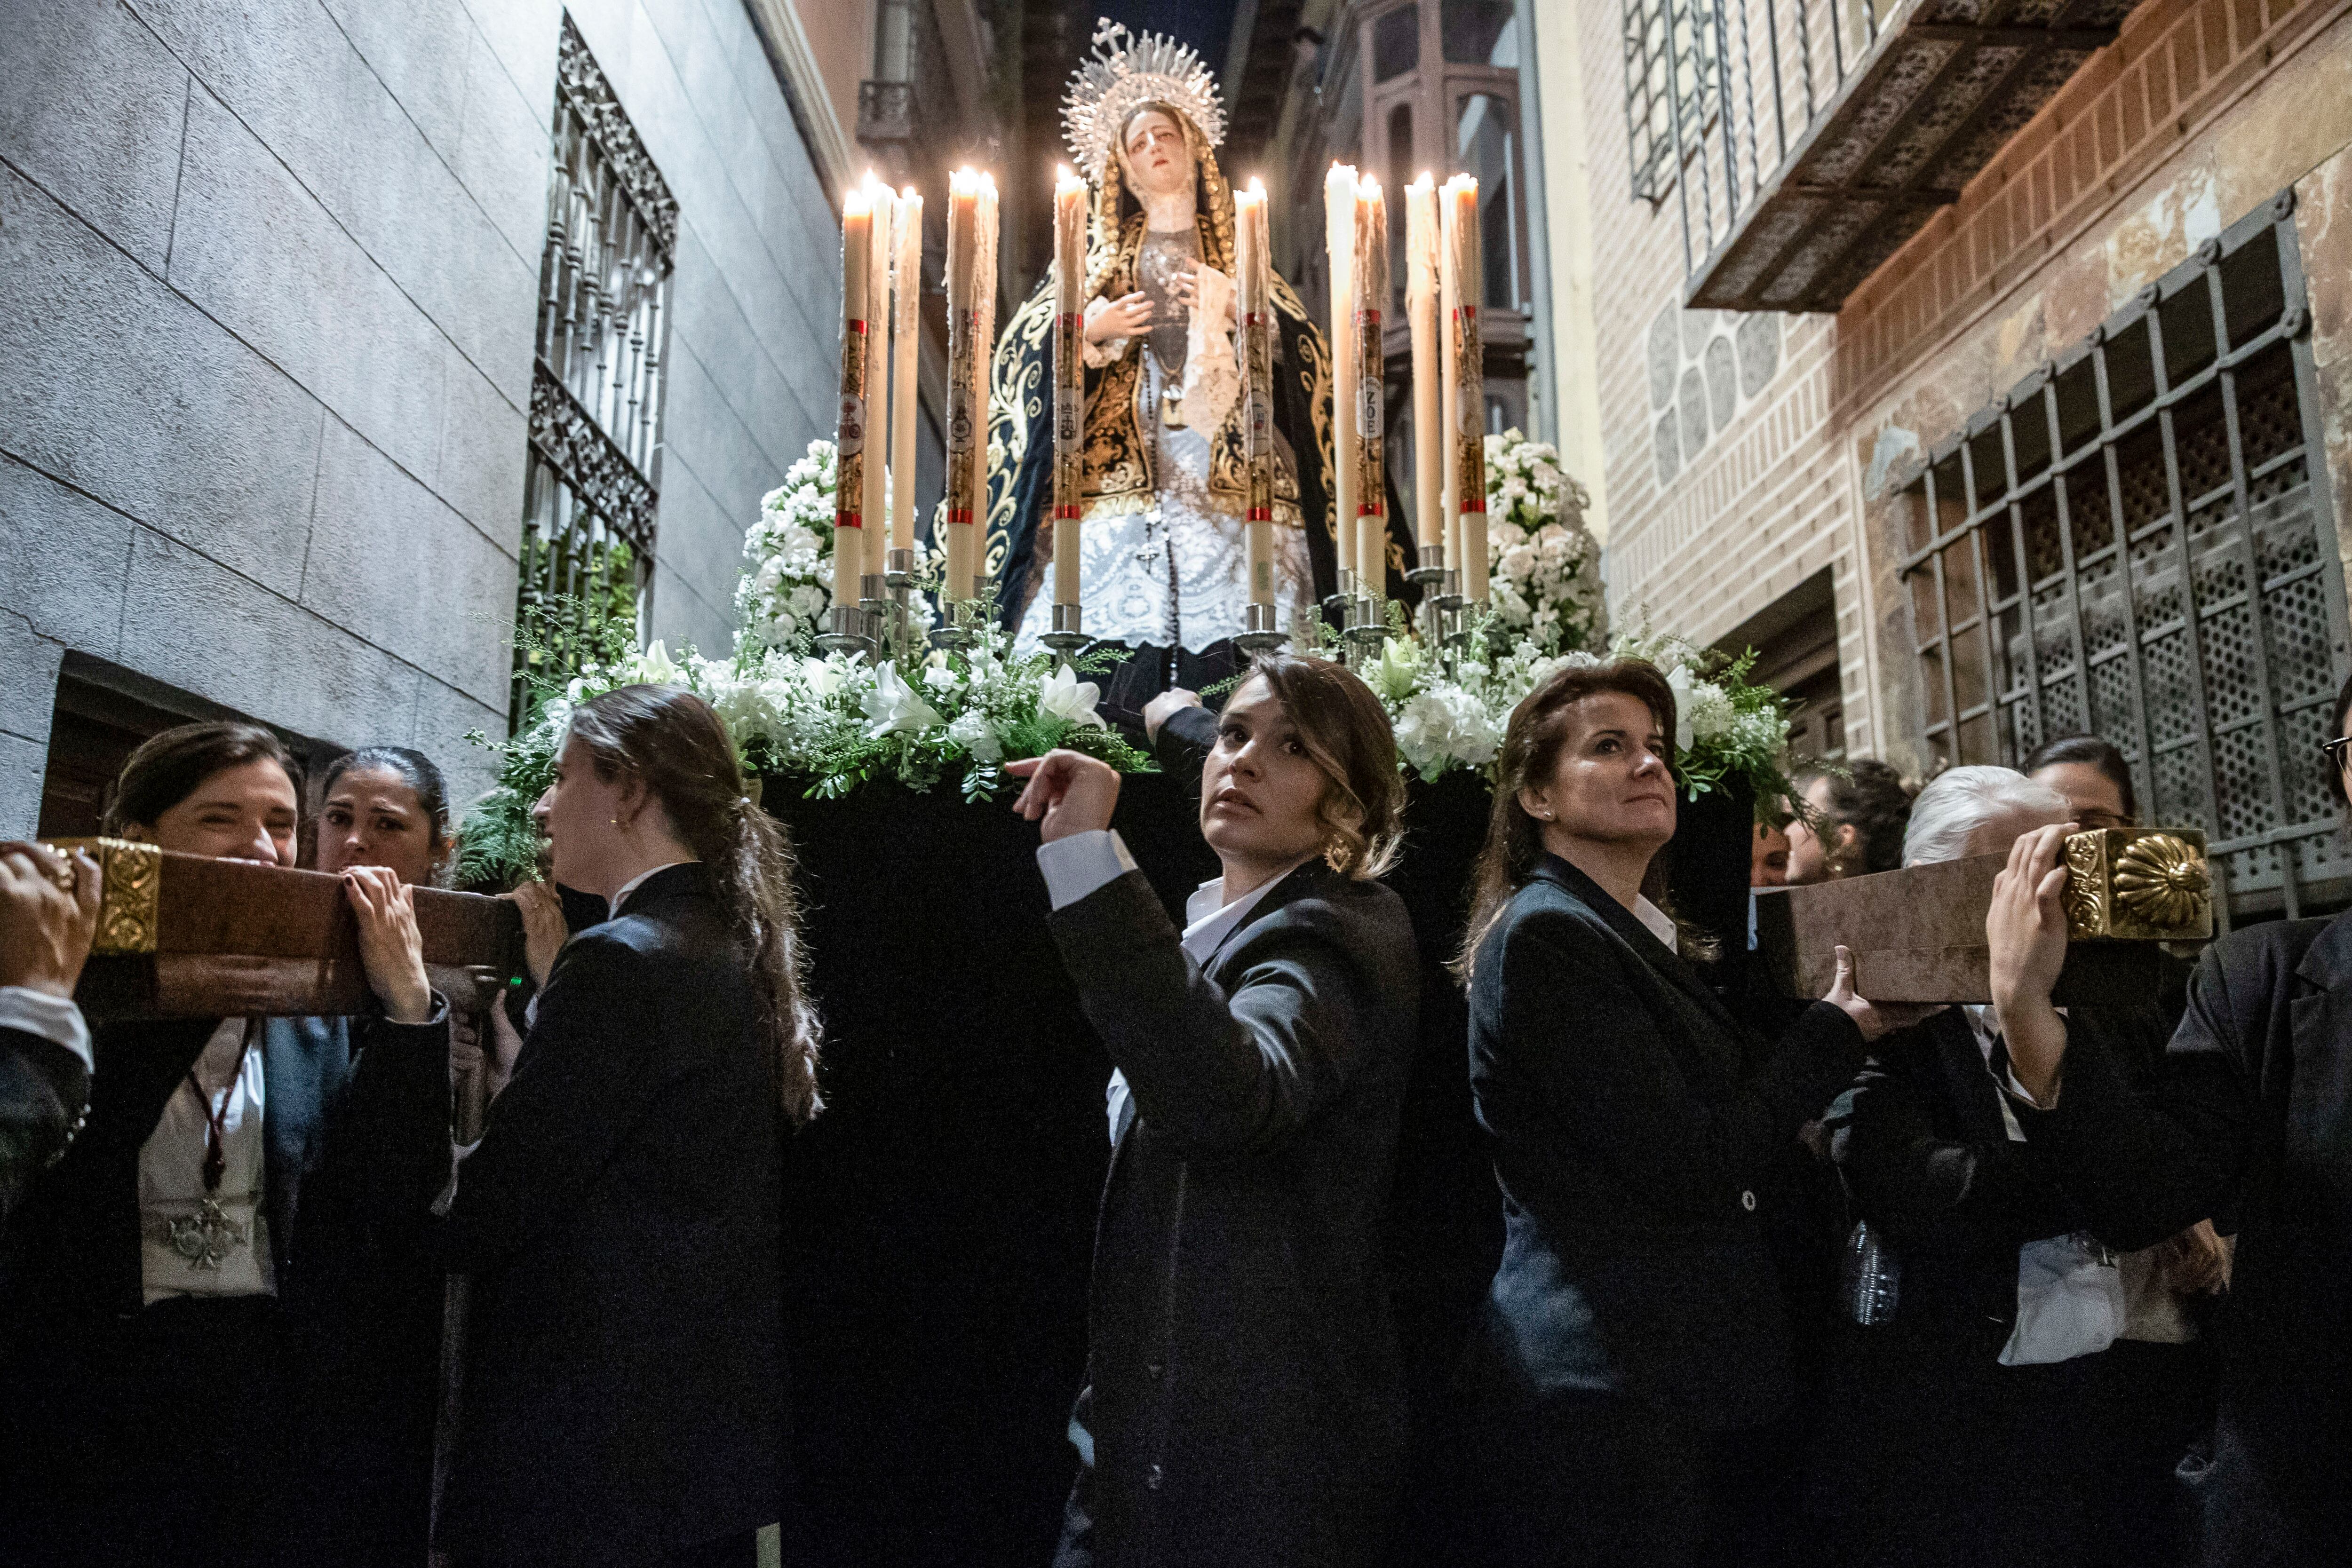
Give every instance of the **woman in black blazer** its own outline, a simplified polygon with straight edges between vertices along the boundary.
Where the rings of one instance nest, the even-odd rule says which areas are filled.
[[[1469,1350],[1465,1374],[1491,1505],[1484,1522],[1498,1557],[1512,1563],[1743,1564],[1759,1561],[1759,1481],[1789,1471],[1771,1430],[1794,1394],[1790,1327],[1766,1229],[1799,1131],[1849,1082],[1890,1014],[1853,997],[1843,953],[1836,987],[1774,1048],[1747,1035],[1676,949],[1675,926],[1641,891],[1675,822],[1675,695],[1656,668],[1635,660],[1563,667],[1518,705],[1507,729],[1468,939],[1472,1092],[1505,1197],[1506,1251]]]
[[[1088,1379],[1071,1427],[1082,1461],[1055,1563],[1195,1568],[1344,1568],[1382,1561],[1394,1513],[1406,1419],[1380,1238],[1416,1018],[1418,967],[1402,903],[1375,879],[1393,852],[1402,798],[1392,736],[1379,703],[1355,675],[1325,662],[1280,657],[1260,663],[1226,702],[1203,769],[1200,821],[1223,874],[1200,889],[1181,935],[1108,825],[1120,780],[1109,767],[1069,750],[1007,768],[1030,780],[1016,807],[1044,827],[1039,857],[1053,903],[1052,927],[1086,1010],[1114,1061],[1112,1161],[1102,1200],[1090,1300]]]
[[[727,730],[703,700],[677,688],[635,685],[604,694],[576,709],[539,814],[551,840],[556,880],[610,900],[614,916],[567,941],[556,895],[543,887],[524,904],[531,968],[542,983],[513,1071],[491,1105],[483,1139],[461,1161],[442,1239],[448,1265],[474,1281],[462,1421],[436,1542],[461,1564],[751,1564],[758,1528],[781,1521],[786,1505],[787,1390],[782,1318],[782,1152],[789,1128],[814,1113],[815,1026],[802,998],[788,851],[779,827],[749,800]]]
[[[315,1485],[315,1447],[290,1435],[310,1407],[319,1348],[352,1338],[350,1268],[370,1249],[370,1228],[426,1201],[446,1176],[447,1009],[428,988],[408,892],[394,871],[376,865],[344,872],[374,1006],[361,1018],[123,1021],[92,1030],[88,1118],[62,1159],[33,1186],[1,1260],[0,1492],[11,1500],[6,1546],[42,1564],[255,1563],[282,1550],[300,1561],[290,1503]],[[291,865],[301,813],[298,768],[273,734],[246,724],[187,725],[149,739],[130,758],[107,810],[106,831],[184,853]]]

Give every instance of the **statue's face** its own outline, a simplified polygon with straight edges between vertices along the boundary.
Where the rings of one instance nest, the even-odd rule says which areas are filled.
[[[1129,183],[1139,197],[1165,197],[1191,188],[1195,173],[1183,130],[1169,113],[1148,108],[1132,116],[1124,131],[1122,142]]]

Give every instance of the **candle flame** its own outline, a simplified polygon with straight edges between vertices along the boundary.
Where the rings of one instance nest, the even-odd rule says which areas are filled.
[[[1253,175],[1248,183],[1247,193],[1256,200],[1265,201],[1266,194],[1262,177]]]
[[[845,193],[844,200],[844,217],[870,217],[871,210],[870,193],[865,190],[854,188]]]
[[[1385,201],[1380,181],[1374,176],[1367,175],[1360,178],[1358,184],[1358,192],[1360,198],[1370,201]]]

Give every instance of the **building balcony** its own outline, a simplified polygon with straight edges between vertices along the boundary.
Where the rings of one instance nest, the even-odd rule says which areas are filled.
[[[2139,0],[1664,0],[1643,37],[1628,36],[1629,122],[1634,129],[1638,191],[1646,141],[1650,171],[1681,171],[1674,183],[1685,237],[1687,308],[1831,313],[1947,204],[2110,41]],[[1667,113],[1664,86],[1678,89]],[[1636,90],[1636,63],[1650,91]]]

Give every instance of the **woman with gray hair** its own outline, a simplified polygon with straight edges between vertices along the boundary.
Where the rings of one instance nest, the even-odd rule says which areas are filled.
[[[2028,1141],[2008,1100],[2016,1084],[1991,1008],[1967,1004],[1886,1038],[1829,1118],[1838,1164],[1861,1219],[1899,1262],[1892,1315],[1843,1327],[1829,1358],[1817,1504],[1832,1517],[1844,1562],[1919,1564],[2140,1564],[2175,1561],[2168,1477],[2210,1409],[2209,1383],[2182,1292],[2211,1289],[2221,1273],[2210,1227],[2145,1252],[2118,1255],[2050,1170],[2050,1154]],[[2072,807],[2060,793],[2006,767],[1951,768],[1921,790],[1903,845],[1906,867],[1997,852],[2038,830],[2071,825]],[[2073,1028],[2096,1035],[2118,1058],[2149,1068],[2162,1051],[2165,1031],[2154,1006],[2074,1010]]]

